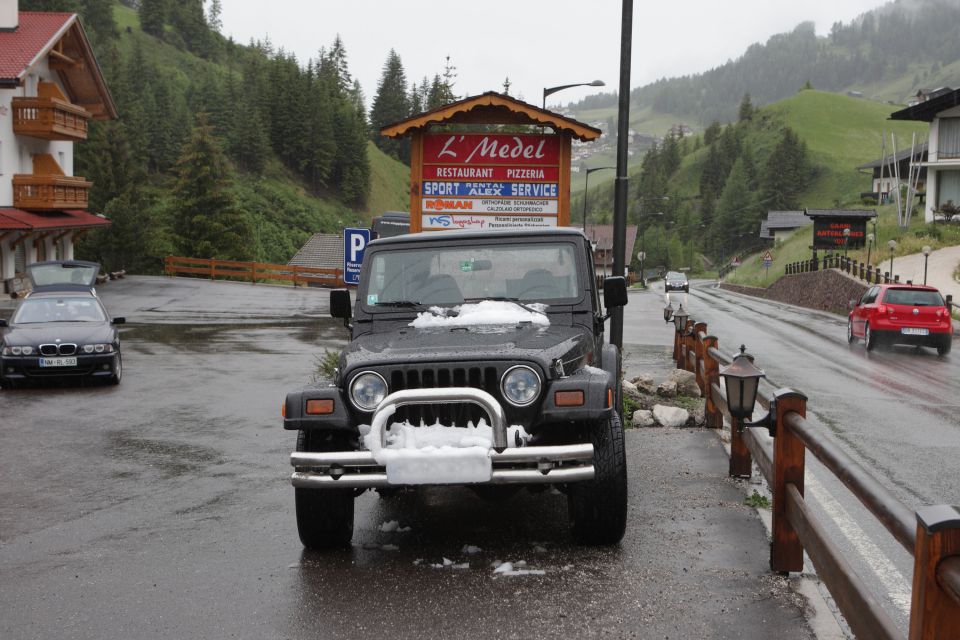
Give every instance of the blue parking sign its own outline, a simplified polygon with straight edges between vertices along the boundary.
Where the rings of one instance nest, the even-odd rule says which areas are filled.
[[[344,255],[343,278],[345,284],[358,285],[360,280],[360,271],[365,249],[370,240],[370,230],[357,228],[345,228],[343,233],[344,245]]]

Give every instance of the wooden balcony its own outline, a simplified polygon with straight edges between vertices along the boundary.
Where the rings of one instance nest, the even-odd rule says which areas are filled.
[[[92,184],[81,177],[57,175],[18,174],[13,176],[13,207],[28,210],[43,210],[86,209],[88,202],[88,193]]]
[[[38,88],[38,97],[14,97],[12,101],[13,115],[13,128],[15,134],[50,140],[79,141],[87,138],[88,123],[92,115],[89,111],[69,102],[56,85],[52,83],[40,82]]]

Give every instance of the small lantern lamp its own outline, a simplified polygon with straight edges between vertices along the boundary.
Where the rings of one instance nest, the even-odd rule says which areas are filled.
[[[741,344],[740,353],[734,357],[732,363],[719,371],[719,375],[724,377],[728,407],[731,415],[740,420],[744,420],[752,415],[758,391],[759,379],[766,376],[764,372],[753,364],[754,358],[745,352],[745,346]]]
[[[668,302],[668,305],[663,309],[663,313],[664,321],[669,324],[672,320],[672,315],[673,317],[674,310],[672,306],[672,303]]]
[[[677,333],[683,333],[686,328],[686,322],[689,315],[683,308],[681,303],[679,307],[673,314],[673,320]]]

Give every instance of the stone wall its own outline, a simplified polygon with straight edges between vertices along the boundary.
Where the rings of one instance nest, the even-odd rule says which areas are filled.
[[[814,309],[845,315],[849,312],[849,300],[859,298],[869,285],[861,281],[855,280],[834,269],[814,272],[782,276],[768,288],[751,287],[726,283],[721,283],[721,288],[743,294]]]

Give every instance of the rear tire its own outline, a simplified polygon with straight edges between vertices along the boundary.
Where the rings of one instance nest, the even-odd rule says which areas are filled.
[[[355,491],[351,489],[311,489],[295,488],[295,502],[298,533],[302,543],[306,548],[320,550],[345,547],[351,542],[353,533]],[[323,433],[302,431],[298,433],[296,450],[310,452],[349,450],[343,440]]]
[[[938,355],[942,356],[946,355],[951,352],[952,344],[952,337],[948,334],[944,340],[937,346],[937,351]]]
[[[868,322],[865,326],[864,341],[865,349],[868,351],[872,351],[876,348],[878,344],[876,335],[872,331]]]
[[[583,545],[610,545],[618,543],[625,533],[627,512],[627,477],[624,434],[619,415],[615,414],[611,419],[589,424],[589,438],[594,447],[594,459],[595,477],[592,481],[571,483],[568,493],[568,504],[573,536],[577,543]]]

